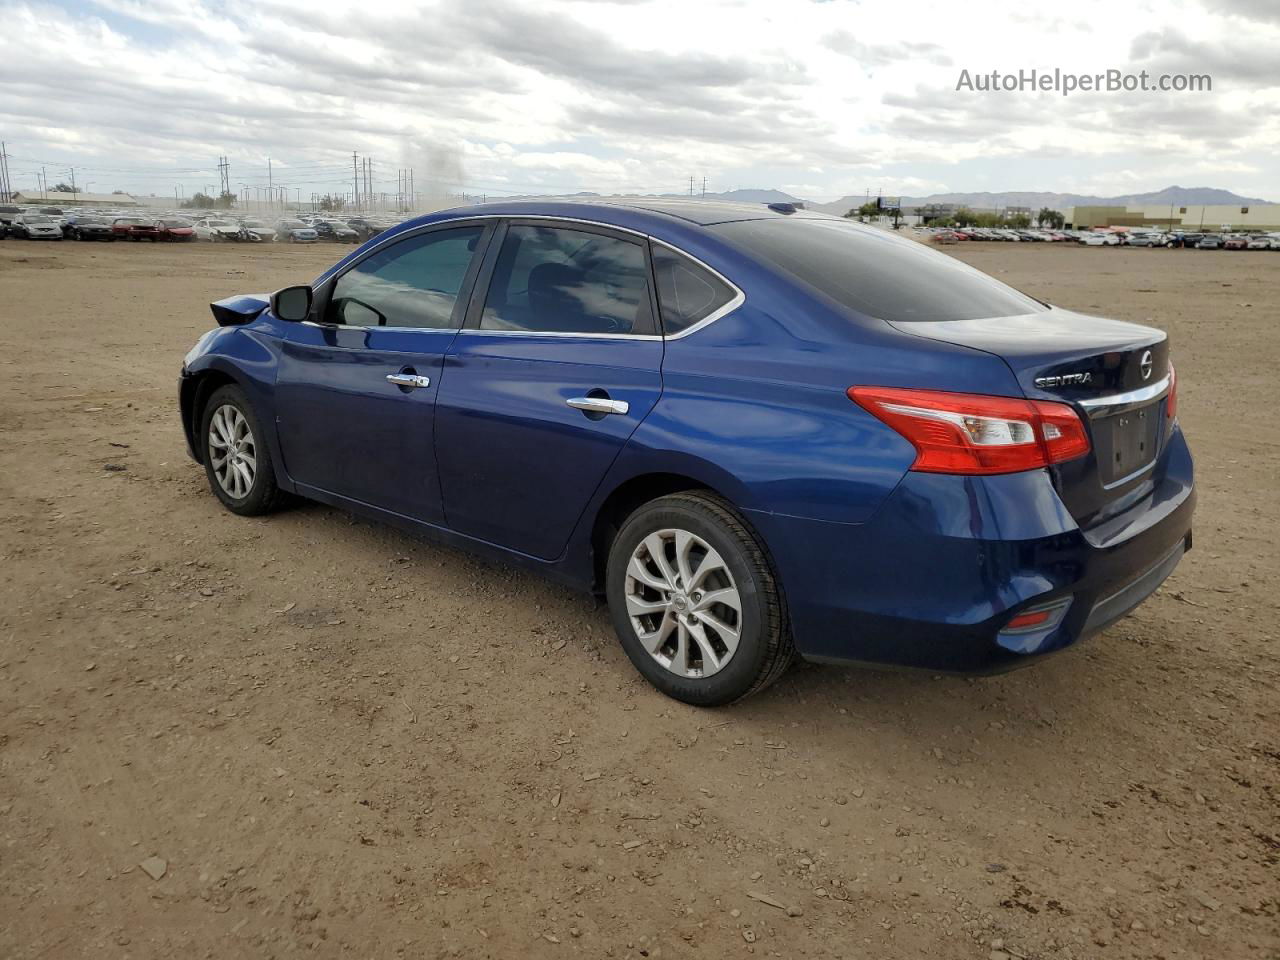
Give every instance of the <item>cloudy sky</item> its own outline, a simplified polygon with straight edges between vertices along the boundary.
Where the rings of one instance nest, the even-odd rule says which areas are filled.
[[[275,181],[302,196],[350,187],[352,151],[373,159],[378,191],[395,191],[398,169],[412,166],[419,193],[679,192],[706,177],[708,191],[770,186],[818,201],[876,190],[916,196],[938,191],[1045,190],[1113,194],[1182,186],[1216,186],[1280,202],[1280,0],[1022,0],[1015,4],[864,0],[441,0],[406,3],[372,0],[0,0],[0,126],[16,187],[32,187],[41,164],[53,184],[74,164],[80,189],[187,194],[217,182],[216,158],[229,157],[234,191],[265,184],[270,157]],[[1109,70],[1210,74],[1212,92],[986,93],[956,89],[960,75],[1033,69],[1088,74]]]

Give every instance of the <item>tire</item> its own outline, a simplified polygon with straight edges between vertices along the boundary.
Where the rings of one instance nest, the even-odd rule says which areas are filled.
[[[272,512],[281,504],[285,495],[277,485],[264,431],[242,389],[234,385],[224,385],[213,392],[202,411],[199,434],[205,470],[212,491],[228,510],[242,516],[257,516]],[[229,432],[240,441],[239,452],[249,458],[241,466],[253,465],[246,483],[246,470],[215,467],[215,460]],[[237,428],[244,423],[249,443],[243,444],[244,434]]]
[[[742,518],[722,498],[704,491],[669,495],[642,505],[626,520],[610,548],[606,576],[606,594],[613,624],[622,646],[637,670],[663,694],[688,704],[706,707],[728,704],[762,690],[781,677],[796,658],[784,598],[760,541]],[[712,594],[728,597],[736,593],[738,610],[725,603],[705,604]],[[675,556],[680,543],[690,546],[683,565]],[[675,590],[658,589],[657,584],[671,585],[670,573],[680,577]],[[663,551],[664,563],[655,560],[650,544]],[[683,577],[691,570],[698,578],[690,584]],[[737,646],[729,647],[735,629]],[[641,638],[641,629],[647,630],[648,641]]]

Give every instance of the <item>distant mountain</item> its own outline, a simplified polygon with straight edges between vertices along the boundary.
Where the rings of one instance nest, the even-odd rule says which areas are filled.
[[[1064,211],[1072,206],[1177,205],[1263,205],[1271,202],[1258,198],[1243,197],[1227,190],[1205,187],[1184,188],[1179,186],[1171,186],[1155,192],[1106,197],[1052,192],[962,192],[933,194],[925,197],[900,197],[903,206],[918,206],[932,203],[961,205],[976,209],[1000,209],[1008,207],[1029,207],[1034,213],[1043,207]],[[731,191],[705,194],[671,193],[646,195],[654,198],[699,199],[758,204],[784,202],[803,204],[807,209],[842,215],[867,201],[866,195],[849,195],[828,203],[811,202],[776,189],[738,189]],[[614,196],[588,191],[563,196],[580,200],[603,199]],[[524,195],[505,199],[547,199],[546,195]],[[468,197],[466,202],[479,202],[481,197]]]
[[[1270,202],[1262,199],[1243,197],[1226,190],[1206,187],[1185,188],[1178,186],[1171,186],[1156,192],[1105,197],[1064,193],[1019,191],[995,193],[991,192],[943,193],[920,197],[901,197],[903,205],[916,206],[933,203],[962,205],[977,209],[999,209],[1012,206],[1030,207],[1034,212],[1044,206],[1061,211],[1073,206],[1176,205],[1261,205]],[[866,195],[844,196],[830,203],[809,203],[808,208],[841,215],[867,201]]]
[[[708,193],[704,195],[694,193],[694,199],[703,198],[709,200],[749,203],[801,202],[803,201],[782,191],[771,189],[738,189],[732,191],[717,193]],[[688,198],[688,194],[667,194],[663,196]]]

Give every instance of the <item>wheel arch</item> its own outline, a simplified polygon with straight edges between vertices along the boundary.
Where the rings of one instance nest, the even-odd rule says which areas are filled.
[[[598,594],[603,592],[608,558],[614,540],[628,517],[643,504],[674,493],[696,491],[709,492],[732,505],[732,499],[723,492],[705,481],[689,475],[675,472],[652,472],[633,476],[619,483],[604,497],[594,515],[590,536],[591,564],[591,590]]]
[[[203,446],[199,439],[199,429],[205,405],[212,393],[222,386],[231,385],[244,386],[237,379],[225,370],[217,367],[210,367],[188,375],[181,383],[180,402],[182,422],[193,457],[199,463],[204,463]]]

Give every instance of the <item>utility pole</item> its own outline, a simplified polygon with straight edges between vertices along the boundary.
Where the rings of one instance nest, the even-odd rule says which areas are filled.
[[[352,155],[353,169],[353,206],[358,205],[359,193],[359,179],[357,169],[357,154],[354,150]]]
[[[409,170],[409,212],[416,211],[416,197],[414,179],[414,171],[412,167]]]
[[[225,196],[230,194],[230,185],[229,162],[228,158],[220,155],[218,164],[219,176],[220,195]]]
[[[694,194],[694,182],[695,178],[691,175],[689,179],[689,195],[692,197]]]
[[[47,199],[47,174],[43,165],[41,171],[41,189],[42,199]]]
[[[76,185],[74,166],[69,167],[69,171],[73,196],[77,194],[78,192]]]
[[[12,192],[8,173],[7,158],[7,149],[4,143],[0,141],[0,199],[7,201],[11,200]]]
[[[704,200],[706,195],[706,190],[707,178],[703,175],[702,180],[701,196]]]
[[[268,186],[270,206],[273,210],[275,202],[274,199],[273,176],[271,157],[268,157]]]

